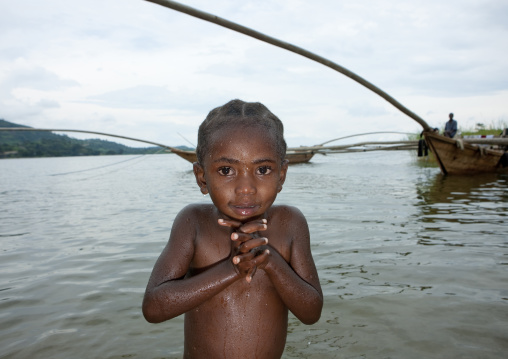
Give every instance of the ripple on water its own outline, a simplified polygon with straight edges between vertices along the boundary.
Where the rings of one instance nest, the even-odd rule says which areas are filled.
[[[508,249],[508,182],[506,176],[444,177],[436,169],[413,166],[411,155],[402,153],[370,153],[318,156],[308,165],[290,167],[284,188],[276,202],[298,206],[307,217],[312,237],[312,249],[325,296],[322,319],[314,326],[305,326],[291,315],[285,358],[432,358],[500,358],[508,349],[506,327]],[[180,358],[183,352],[183,316],[158,325],[147,324],[140,313],[143,292],[152,268],[167,240],[174,216],[187,202],[207,202],[195,187],[190,166],[173,155],[152,156],[115,172],[106,167],[97,171],[74,172],[113,163],[118,157],[74,158],[0,161],[1,200],[0,228],[0,358],[48,357],[57,359],[73,357],[106,358]]]

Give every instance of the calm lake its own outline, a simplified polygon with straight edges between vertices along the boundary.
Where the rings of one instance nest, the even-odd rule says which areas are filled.
[[[438,169],[418,166],[414,154],[407,152],[370,152],[315,156],[309,164],[290,166],[285,186],[276,202],[298,206],[307,217],[312,235],[312,249],[325,295],[325,302],[321,320],[315,325],[305,326],[290,315],[289,331],[284,358],[506,358],[508,351],[508,175],[484,175],[469,177],[443,177]],[[0,160],[0,358],[181,358],[183,346],[183,316],[158,325],[146,323],[140,309],[144,289],[154,264],[168,238],[173,218],[186,203],[210,201],[209,197],[203,197],[195,183],[190,164],[175,155],[150,155]]]

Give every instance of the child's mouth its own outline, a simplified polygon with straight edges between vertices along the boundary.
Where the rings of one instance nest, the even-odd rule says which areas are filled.
[[[242,216],[251,216],[256,213],[259,208],[259,205],[252,205],[248,204],[250,205],[235,205],[231,206],[231,207],[236,214]]]

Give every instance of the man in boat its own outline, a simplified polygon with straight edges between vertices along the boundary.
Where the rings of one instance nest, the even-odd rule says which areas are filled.
[[[447,121],[445,125],[444,136],[452,138],[454,137],[457,131],[457,121],[453,119],[454,114],[450,112],[449,117],[449,121]]]

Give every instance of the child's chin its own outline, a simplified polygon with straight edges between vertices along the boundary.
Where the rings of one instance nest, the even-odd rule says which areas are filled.
[[[257,213],[249,214],[243,214],[239,215],[235,213],[228,214],[227,216],[233,220],[235,220],[244,223],[255,220],[260,219],[262,216],[262,214],[260,214],[256,212]]]
[[[252,219],[254,219],[262,215],[261,210],[259,206],[243,207],[235,206],[231,206],[228,211],[228,215],[235,219],[243,222]]]

